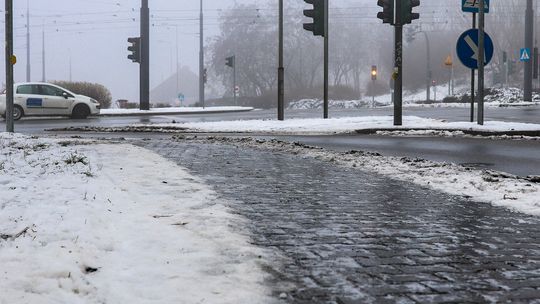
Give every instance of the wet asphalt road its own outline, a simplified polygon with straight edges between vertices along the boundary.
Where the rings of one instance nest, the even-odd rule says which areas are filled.
[[[173,120],[180,122],[219,121],[262,119],[276,119],[276,110],[256,110],[251,112],[212,114],[177,115],[171,115],[112,117],[92,117],[86,120],[73,120],[65,118],[28,118],[17,122],[15,127],[18,132],[35,134],[42,133],[45,129],[62,128],[73,126],[99,126],[103,127],[122,126],[133,124],[168,123]],[[536,123],[540,124],[540,106],[513,108],[486,108],[486,121],[492,120],[513,122]],[[469,121],[469,110],[465,108],[404,108],[404,115],[443,119],[451,121]],[[330,117],[369,116],[388,116],[393,114],[393,108],[375,108],[373,109],[330,109]],[[322,118],[322,110],[286,110],[286,119],[297,118]],[[5,122],[0,118],[0,132],[5,130]]]
[[[220,196],[230,202],[230,207],[249,221],[248,228],[255,244],[272,252],[276,258],[266,270],[273,278],[268,282],[276,296],[283,292],[288,294],[287,303],[333,304],[372,303],[540,303],[540,219],[509,211],[505,209],[444,194],[408,183],[303,157],[224,145],[175,142],[168,140],[150,140],[139,144],[187,168],[214,188]]]

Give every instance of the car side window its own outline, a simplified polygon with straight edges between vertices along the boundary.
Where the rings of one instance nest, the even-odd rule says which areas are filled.
[[[60,97],[63,96],[63,90],[50,86],[44,85],[40,85],[41,94],[43,95],[52,96],[56,96]]]
[[[34,92],[33,87],[32,85],[22,85],[17,87],[17,91],[16,94],[38,94],[38,92]]]

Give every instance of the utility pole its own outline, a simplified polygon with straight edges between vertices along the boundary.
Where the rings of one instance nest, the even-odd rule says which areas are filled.
[[[199,65],[199,101],[202,105],[203,108],[205,108],[205,92],[204,75],[203,77],[204,71],[204,29],[203,24],[204,26],[203,11],[203,0],[200,0],[200,42]]]
[[[279,60],[278,73],[278,120],[283,121],[284,119],[284,57],[284,40],[283,36],[284,20],[284,16],[283,18],[284,13],[283,0],[279,0],[279,43],[278,41],[279,47],[279,55],[278,62]]]
[[[149,9],[148,0],[142,0],[141,15],[141,27],[140,31],[141,37],[141,42],[140,83],[140,110],[150,110],[150,87],[149,89],[150,83],[150,38],[150,16]]]
[[[26,35],[27,49],[27,56],[26,75],[26,81],[29,82],[31,81],[31,65],[30,61],[31,59],[30,50],[31,52],[30,43],[30,17],[29,0],[27,0],[27,31]]]
[[[42,36],[42,82],[46,82],[46,61],[45,40],[45,31],[43,27]]]
[[[324,17],[324,120],[329,118],[329,86],[329,0],[324,0],[324,12],[325,10]]]
[[[479,12],[479,49],[478,62],[479,66],[478,75],[478,91],[479,96],[478,107],[478,119],[477,123],[480,125],[484,125],[484,96],[485,58],[485,34],[484,30],[485,20],[485,1],[480,1]]]
[[[529,51],[532,58],[533,45],[533,31],[534,27],[533,8],[533,0],[527,0],[526,16],[525,21],[525,48],[529,50]],[[524,69],[524,101],[532,102],[532,91],[533,61],[535,60],[531,59],[525,62]]]
[[[12,133],[14,132],[14,119],[13,115],[14,107],[14,90],[13,67],[15,63],[15,58],[13,54],[13,0],[5,0],[5,37],[6,41],[5,45],[6,71],[6,131]]]

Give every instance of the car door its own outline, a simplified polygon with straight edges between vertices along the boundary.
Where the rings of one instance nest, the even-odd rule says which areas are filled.
[[[43,97],[43,115],[69,115],[70,106],[72,102],[69,97],[64,96],[64,91],[60,89],[53,86],[47,85],[39,85],[40,92]]]
[[[43,115],[43,96],[40,95],[39,88],[37,85],[29,84],[24,84],[17,87],[14,97],[15,104],[20,106],[23,108],[25,115]]]

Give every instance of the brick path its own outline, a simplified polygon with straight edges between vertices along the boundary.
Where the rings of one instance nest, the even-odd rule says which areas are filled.
[[[277,295],[287,292],[287,303],[524,303],[540,303],[540,219],[512,212],[483,203],[476,203],[377,175],[297,156],[215,144],[188,143],[154,140],[141,144],[176,162],[204,179],[223,197],[232,201],[231,207],[249,220],[253,239],[256,244],[286,258],[267,270],[275,278],[271,283]]]

